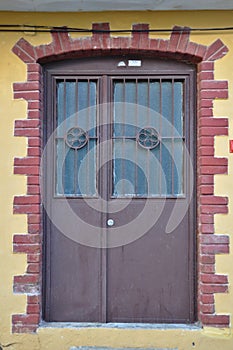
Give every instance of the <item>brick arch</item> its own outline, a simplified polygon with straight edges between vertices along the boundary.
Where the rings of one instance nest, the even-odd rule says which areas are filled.
[[[23,136],[28,138],[27,157],[14,159],[14,173],[27,175],[27,195],[14,197],[14,213],[28,215],[28,233],[24,235],[14,234],[14,253],[27,253],[27,271],[22,275],[14,277],[14,292],[27,294],[27,306],[25,314],[12,315],[13,332],[33,332],[37,330],[41,315],[41,277],[42,249],[41,245],[42,235],[41,207],[39,181],[39,168],[42,143],[41,125],[43,109],[43,87],[41,63],[65,59],[93,56],[116,55],[131,53],[139,53],[145,57],[169,58],[193,63],[197,65],[197,88],[198,92],[197,105],[197,182],[198,228],[197,236],[198,248],[198,320],[204,325],[223,327],[228,327],[230,322],[229,315],[219,315],[215,313],[214,293],[228,292],[228,276],[216,274],[215,254],[229,253],[229,236],[215,234],[214,221],[214,214],[228,213],[228,197],[214,196],[214,174],[227,174],[228,167],[227,158],[218,158],[214,156],[214,137],[218,135],[228,135],[228,118],[213,118],[213,99],[224,99],[228,97],[228,81],[214,80],[214,61],[221,58],[229,51],[220,38],[209,46],[202,45],[190,41],[190,29],[186,27],[173,27],[169,40],[149,38],[149,24],[135,24],[132,28],[132,35],[128,37],[110,37],[110,28],[108,23],[97,23],[92,26],[93,31],[91,37],[72,39],[66,29],[62,32],[52,32],[52,43],[33,47],[29,42],[22,38],[13,46],[13,51],[27,66],[27,82],[13,83],[14,99],[23,98],[28,102],[27,119],[15,121],[15,136]]]

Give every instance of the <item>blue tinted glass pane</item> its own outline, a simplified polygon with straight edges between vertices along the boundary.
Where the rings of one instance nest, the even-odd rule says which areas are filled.
[[[161,147],[162,147],[162,155],[161,153],[162,159],[162,167],[161,186],[161,194],[164,195],[171,195],[172,193],[172,144],[172,140],[163,140]]]
[[[66,155],[65,160],[63,164],[64,180],[64,193],[70,195],[75,193],[74,186],[74,164],[75,150],[71,148],[69,148],[66,144]]]
[[[78,126],[84,129],[90,137],[96,137],[96,81],[82,81],[78,82],[74,80],[63,82],[57,82],[57,124],[59,127],[64,121],[64,125],[59,134],[60,139],[56,140],[57,150],[56,193],[59,195],[75,196],[77,195],[88,196],[96,194],[96,147],[96,140],[89,139],[88,143],[83,148],[77,149],[69,148],[66,142],[65,138],[67,131],[71,128]],[[86,107],[93,106],[90,108]]]
[[[114,85],[114,124],[114,136],[117,136],[122,135],[123,131],[122,126],[122,115],[124,112],[122,101],[123,101],[124,88],[124,84],[121,82],[116,82]]]
[[[150,81],[149,98],[149,121],[148,125],[153,126],[159,133],[160,131],[160,83],[157,81]]]
[[[149,105],[150,109],[152,109],[157,112],[160,113],[160,82],[158,81],[150,81],[149,99]]]
[[[158,196],[160,193],[160,149],[161,145],[159,144],[157,147],[149,151],[149,169],[148,180],[149,194],[152,196]]]
[[[178,133],[178,134],[182,136],[183,134],[183,83],[181,82],[175,82],[174,85],[174,126]]]
[[[143,81],[139,81],[138,83],[137,92],[137,103],[140,105],[147,107],[149,106],[148,100],[149,92],[148,82]]]
[[[56,142],[57,142],[56,147],[57,152],[56,154],[57,160],[56,179],[56,192],[58,195],[62,195],[64,193],[63,184],[63,166],[62,162],[63,156],[62,156],[65,152],[64,147],[64,143],[63,139],[57,139]]]
[[[162,119],[163,117],[162,124],[162,131],[161,131],[163,136],[171,136],[172,134],[172,111],[173,113],[172,104],[172,83],[170,82],[164,82],[163,80],[162,85],[162,97],[161,95],[162,101]]]
[[[65,94],[64,96],[65,83],[63,82],[58,82],[57,85],[57,126],[60,126],[63,121],[64,121],[65,117],[65,112],[64,108],[65,104]],[[58,136],[62,136],[63,135],[63,131],[62,128],[57,128],[57,134]]]
[[[183,144],[183,140],[181,139],[175,139],[174,142],[174,194],[176,195],[180,195],[184,194],[184,174],[183,157],[184,159],[183,150],[184,146]]]
[[[77,169],[77,177],[75,185],[76,194],[83,196],[90,196],[96,194],[96,163],[96,140],[90,140],[88,144],[84,147],[78,150],[77,153],[76,165]]]
[[[89,113],[89,124],[88,126],[89,134],[91,137],[95,137],[96,135],[96,112],[97,114],[96,107],[96,102],[97,104],[96,98],[97,94],[96,93],[96,82],[89,82],[90,95],[89,102],[90,108],[91,106]]]

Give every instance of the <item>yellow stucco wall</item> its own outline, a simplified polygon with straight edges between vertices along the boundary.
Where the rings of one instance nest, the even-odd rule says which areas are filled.
[[[13,157],[23,157],[26,153],[26,139],[13,136],[14,120],[26,118],[26,102],[22,100],[13,100],[13,81],[26,81],[26,65],[10,51],[18,39],[23,36],[34,45],[48,43],[52,40],[49,34],[28,35],[21,33],[7,33],[1,32],[0,37],[0,138],[1,165],[0,178],[1,189],[0,202],[1,214],[0,229],[0,345],[3,349],[8,345],[8,349],[27,350],[46,349],[67,350],[72,346],[95,346],[167,348],[175,348],[182,350],[196,349],[201,350],[212,349],[233,350],[232,328],[224,329],[206,328],[197,330],[171,329],[120,329],[98,328],[40,328],[37,334],[32,335],[24,334],[11,334],[11,314],[25,313],[26,301],[26,295],[14,295],[12,289],[13,276],[23,274],[26,267],[26,255],[12,253],[12,238],[14,233],[26,233],[26,215],[13,215],[12,210],[13,196],[26,193],[26,177],[18,175],[13,175]],[[80,27],[90,28],[92,22],[110,22],[111,29],[120,29],[131,28],[132,23],[149,23],[151,28],[170,28],[176,25],[198,27],[232,26],[233,11],[218,11],[204,12],[139,12],[115,13],[111,12],[101,13],[46,14],[22,13],[0,13],[0,24],[23,24]],[[191,40],[208,46],[219,37],[227,45],[230,50],[226,56],[215,63],[215,79],[229,80],[229,99],[214,101],[214,116],[229,117],[229,137],[217,137],[215,141],[215,148],[216,156],[229,157],[229,174],[215,176],[216,190],[216,195],[227,195],[229,199],[229,214],[215,216],[216,233],[232,235],[233,227],[232,213],[233,191],[233,154],[229,154],[229,139],[233,138],[233,71],[232,67],[233,57],[233,31],[228,32],[200,33],[191,34]],[[233,279],[232,248],[230,255],[217,255],[217,273],[229,274],[229,280],[230,286],[228,294],[216,295],[216,312],[233,315]],[[150,35],[156,38],[156,34]]]

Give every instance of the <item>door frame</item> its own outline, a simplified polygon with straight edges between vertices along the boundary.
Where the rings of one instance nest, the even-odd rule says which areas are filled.
[[[46,141],[53,130],[53,126],[55,113],[55,94],[55,79],[61,77],[84,77],[97,78],[106,77],[106,86],[115,78],[124,76],[131,77],[153,77],[157,76],[162,77],[186,77],[189,79],[185,83],[186,88],[184,90],[189,97],[185,96],[183,98],[187,115],[191,116],[193,128],[189,128],[189,119],[185,118],[187,125],[185,125],[186,133],[186,137],[189,137],[188,148],[193,147],[193,166],[195,174],[196,172],[196,112],[195,108],[196,84],[196,71],[195,66],[171,60],[165,61],[158,59],[151,59],[145,58],[146,61],[156,62],[163,67],[159,73],[152,73],[150,69],[140,70],[132,69],[129,73],[124,69],[107,69],[104,64],[102,70],[98,67],[98,75],[96,69],[83,69],[80,65],[80,70],[78,70],[76,61],[70,60],[55,62],[44,65],[45,93],[46,98],[45,102],[46,110],[44,114],[44,146],[46,145]],[[196,179],[194,182],[192,208],[189,212],[189,218],[190,226],[193,226],[193,237],[189,237],[189,273],[192,278],[189,285],[190,307],[190,323],[197,321],[197,268],[196,239],[195,234],[197,226],[196,225]],[[50,275],[50,270],[46,271],[47,262],[49,261],[50,249],[50,236],[48,232],[50,232],[51,226],[50,220],[46,220],[45,210],[43,210],[44,224],[44,231],[48,233],[44,237],[43,252],[44,259],[43,266],[43,280],[42,284],[43,290],[42,296],[43,300],[43,318],[45,318],[49,307],[49,302],[50,284],[49,280],[46,276]],[[105,301],[104,305],[106,306],[106,274],[103,282],[102,295]],[[111,56],[106,56],[103,60],[119,60],[123,57]],[[111,95],[106,90],[102,92],[104,97],[103,104],[106,98],[111,100]],[[53,123],[48,127],[47,115],[53,115]],[[106,249],[103,249],[102,258],[102,262],[106,262],[107,256]],[[94,60],[93,58],[79,59],[80,64]],[[103,311],[102,322],[105,322],[106,318],[105,312]],[[185,66],[187,70],[184,74],[182,70]],[[129,59],[133,56],[129,55],[124,58]],[[140,56],[136,56],[137,59],[144,59]],[[188,177],[187,169],[187,165],[185,165],[187,175]],[[176,63],[173,69],[172,63]],[[189,229],[189,235],[192,233]],[[107,78],[109,75],[110,79]]]

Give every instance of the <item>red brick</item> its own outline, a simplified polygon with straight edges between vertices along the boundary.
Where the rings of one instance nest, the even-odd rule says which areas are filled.
[[[29,112],[31,110],[39,110],[41,106],[41,102],[39,101],[28,101],[28,108]]]
[[[168,51],[173,52],[175,52],[179,43],[180,39],[182,36],[183,28],[178,26],[174,26],[172,30],[168,46]]]
[[[26,128],[35,128],[39,127],[40,123],[40,119],[34,120],[24,119],[26,120],[16,120],[15,123],[15,128],[21,128],[19,129]]]
[[[214,304],[205,304],[201,305],[201,311],[204,315],[205,313],[208,314],[213,314],[215,312],[215,308]]]
[[[41,242],[41,238],[40,235],[23,234],[15,234],[13,238],[13,242],[16,243],[21,243],[28,244],[39,243]]]
[[[33,46],[27,41],[25,39],[21,38],[16,44],[13,48],[12,51],[22,60],[26,63],[31,63],[35,62],[35,50]]]
[[[28,176],[27,180],[27,184],[30,185],[40,185],[40,180],[39,176]]]
[[[27,273],[32,273],[30,274],[37,273],[37,275],[40,271],[40,267],[39,263],[30,263],[29,265],[28,263],[27,269]]]
[[[213,62],[203,61],[199,63],[198,68],[198,72],[210,71],[214,71],[214,64]]]
[[[223,99],[227,99],[228,97],[228,92],[227,88],[226,90],[221,89],[219,89],[214,90],[201,90],[200,94],[200,98],[204,98],[205,99],[211,98],[216,99],[214,98]]]
[[[214,223],[214,216],[212,215],[200,215],[200,222],[203,223]]]
[[[211,56],[213,56],[215,54],[224,47],[225,47],[224,43],[219,39],[218,39],[208,47],[205,58],[206,60],[210,60]],[[228,51],[226,47],[226,52]]]
[[[223,47],[213,55],[210,59],[212,61],[214,61],[220,58],[225,56],[228,51],[229,50],[225,47],[227,46]]]
[[[217,234],[214,235],[212,234],[208,235],[202,235],[200,238],[200,242],[206,244],[229,244],[229,236],[225,235],[221,235]]]
[[[40,214],[40,206],[35,204],[31,204],[29,205],[15,205],[14,208],[14,214],[27,214],[32,213],[30,214],[36,213]]]
[[[182,35],[180,37],[180,41],[179,39],[178,45],[176,49],[177,52],[186,52],[186,50],[189,40],[190,32],[190,28],[188,27],[183,27],[182,30]]]
[[[214,118],[202,117],[200,120],[200,126],[217,127],[228,127],[228,119],[226,118]]]
[[[31,136],[28,140],[28,146],[31,147],[41,146],[41,139],[39,137],[35,137],[31,138]]]
[[[45,56],[45,48],[44,46],[46,45],[40,45],[35,48],[36,54],[37,59],[41,58]]]
[[[37,314],[33,315],[13,315],[12,318],[12,323],[15,324],[17,323],[22,324],[38,324],[40,319],[39,315]]]
[[[27,262],[30,263],[35,263],[40,262],[41,258],[41,255],[39,254],[33,253],[33,254],[31,253],[29,254],[28,254],[27,258]]]
[[[159,39],[150,39],[149,44],[149,49],[155,51],[157,51],[159,47]]]
[[[202,156],[213,156],[214,154],[214,147],[210,146],[203,146],[201,147],[200,147],[198,151],[201,157]]]
[[[201,249],[201,253],[204,254],[218,254],[229,253],[229,246],[226,244],[202,244]]]
[[[225,326],[229,325],[230,319],[231,318],[227,315],[205,315],[207,314],[203,315],[202,314],[201,319],[202,323],[206,325],[223,325]]]
[[[168,50],[168,42],[169,44],[168,40],[166,40],[160,39],[159,46],[159,50],[165,52]]]
[[[205,283],[214,284],[226,284],[228,283],[228,279],[227,276],[223,275],[207,274],[203,274],[205,273],[201,274],[201,282]]]
[[[39,82],[25,82],[21,83],[17,82],[13,84],[13,88],[14,92],[21,91],[35,91],[40,90],[40,86]]]
[[[204,184],[212,185],[214,183],[214,179],[213,175],[202,175],[198,177],[198,182],[201,184],[206,185]]]
[[[14,161],[14,166],[28,166],[39,165],[40,163],[40,158],[38,157],[25,157],[23,158],[15,158]]]
[[[228,290],[228,289],[227,285],[216,284],[212,284],[202,283],[201,286],[201,292],[205,294],[223,293],[227,292]]]
[[[126,37],[121,37],[120,40],[120,48],[123,49],[129,49],[131,45],[131,39]]]
[[[31,137],[35,137],[40,136],[40,129],[38,128],[20,128],[22,129],[16,128],[14,132],[14,135],[17,136]]]
[[[28,72],[41,73],[41,68],[40,64],[34,63],[31,63],[27,64],[27,70]]]
[[[37,214],[29,214],[28,217],[28,223],[31,224],[40,223],[41,221],[41,216]]]
[[[148,38],[149,34],[148,29],[149,31],[149,26],[148,24],[140,23],[138,24],[133,24],[132,29],[132,34],[131,47],[136,48],[143,48],[147,47],[148,49],[149,45]]]
[[[209,117],[209,118],[213,116],[213,108],[211,107],[212,108],[208,107],[208,108],[206,107],[204,108],[200,108],[199,110],[199,114],[201,118],[201,120],[205,117]]]
[[[213,80],[214,78],[214,74],[213,70],[209,71],[200,71],[202,72],[198,73],[198,77],[199,81],[204,81],[202,80],[206,81]]]
[[[38,295],[28,295],[27,298],[28,304],[39,304],[40,302],[40,296]]]
[[[206,273],[210,274],[215,273],[215,265],[213,264],[200,264],[200,272],[205,273]]]
[[[200,262],[204,264],[215,264],[215,256],[213,255],[201,255],[200,258]]]
[[[23,204],[36,204],[40,203],[40,196],[38,195],[32,195],[30,196],[15,196],[14,199],[14,205]]]
[[[227,174],[228,170],[228,169],[226,165],[220,166],[208,165],[210,166],[206,165],[208,166],[202,166],[201,169],[201,174]]]
[[[202,136],[198,142],[199,142],[199,146],[212,146],[213,148],[214,144],[214,137],[212,136],[203,136],[202,134]]]
[[[200,186],[200,193],[204,195],[204,194],[208,194],[210,195],[214,193],[214,186],[212,185],[204,185]]]
[[[31,175],[39,175],[39,167],[37,166],[15,166],[14,169],[14,174],[18,174]]]
[[[28,147],[27,153],[28,151],[28,156],[40,156],[41,154],[41,149],[38,147]]]
[[[207,49],[206,46],[199,44],[196,52],[195,55],[201,58],[203,58],[205,56],[206,50]]]
[[[40,98],[40,92],[38,91],[20,91],[18,92],[14,92],[14,99],[19,99],[21,98],[29,101],[29,100],[33,101],[34,100],[39,100]]]
[[[187,53],[192,56],[194,56],[195,53],[198,48],[198,44],[191,42],[189,42],[186,49],[186,53]]]
[[[33,333],[37,331],[38,326],[37,324],[35,325],[25,325],[17,324],[12,326],[12,333]]]
[[[218,284],[226,284],[228,283],[228,279],[227,276],[223,275],[218,275],[212,274],[205,273],[201,274],[201,282],[205,283]]]
[[[38,274],[26,274],[28,275],[18,276],[14,276],[14,284],[18,284],[16,283],[23,284],[31,284],[38,283],[39,278]]]
[[[219,205],[217,204],[223,205],[228,203],[228,198],[226,197],[214,196],[204,195],[200,197],[200,200],[201,204],[215,204]]]
[[[40,313],[40,309],[39,304],[31,304],[33,305],[28,305],[27,308],[27,314],[38,314]]]
[[[35,109],[28,110],[28,120],[34,119],[38,119],[36,120],[40,119],[41,115],[41,113],[40,109],[35,108]]]
[[[36,194],[40,194],[40,186],[38,185],[28,185],[27,190],[28,195]]]
[[[29,254],[33,253],[37,253],[41,251],[41,247],[40,244],[15,244],[14,243],[13,248],[14,253],[29,253]]]
[[[41,224],[29,224],[28,227],[28,233],[33,234],[37,234],[37,233],[39,234],[41,230]]]
[[[212,294],[202,294],[200,297],[200,301],[204,304],[214,304],[214,295]]]
[[[199,135],[202,136],[209,136],[224,135],[228,135],[228,128],[226,127],[201,127],[200,130]]]
[[[40,81],[41,77],[41,74],[37,72],[28,72],[27,76],[27,80],[30,81]]]
[[[201,231],[203,234],[214,233],[214,225],[212,224],[202,224],[201,227]]]
[[[228,213],[228,209],[227,206],[213,205],[202,205],[201,208],[201,213],[206,214],[226,214]]]
[[[210,80],[204,80],[203,82],[203,79],[200,83],[200,88],[203,89],[228,89],[228,82],[226,81]]]

